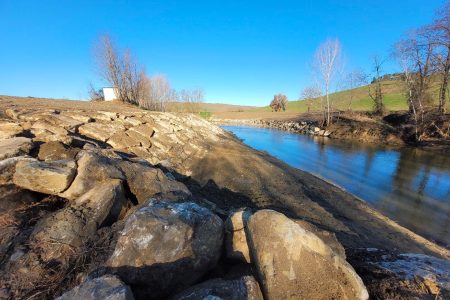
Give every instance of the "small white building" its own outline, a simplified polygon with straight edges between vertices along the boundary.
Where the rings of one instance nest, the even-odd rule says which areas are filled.
[[[116,100],[118,99],[117,94],[118,96],[117,88],[113,87],[105,87],[101,90],[103,91],[103,95],[104,101],[111,101]]]

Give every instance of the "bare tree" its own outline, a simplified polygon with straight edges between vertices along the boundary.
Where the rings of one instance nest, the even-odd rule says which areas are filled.
[[[103,95],[102,90],[96,89],[92,83],[89,83],[88,86],[88,90],[89,100],[93,102],[98,101],[103,101],[104,99]]]
[[[270,104],[271,110],[277,112],[282,110],[284,111],[286,110],[288,101],[286,95],[280,93],[275,95],[274,96],[274,97]]]
[[[320,76],[323,85],[326,98],[326,114],[325,123],[327,126],[331,124],[331,104],[329,96],[330,90],[335,76],[339,71],[342,65],[341,54],[341,42],[337,39],[328,39],[323,43],[319,46],[315,53],[314,62],[314,67]]]
[[[375,76],[375,80],[369,86],[369,94],[370,98],[374,101],[374,113],[378,115],[383,115],[385,111],[385,107],[383,103],[383,94],[381,82],[381,75],[382,65],[384,61],[380,59],[376,54],[374,57],[373,55],[373,69]]]
[[[185,110],[192,113],[201,111],[200,110],[200,105],[204,100],[204,93],[202,89],[198,88],[197,89],[189,90],[184,89],[179,92],[178,95],[179,101],[183,102],[184,104]]]
[[[367,75],[360,69],[355,69],[353,70],[347,74],[346,83],[347,88],[350,90],[350,96],[349,100],[348,111],[352,111],[352,105],[354,97],[355,92],[354,89],[363,85],[367,83]]]
[[[145,80],[145,70],[136,61],[129,50],[126,51],[122,54],[119,52],[109,36],[106,35],[101,37],[99,42],[95,47],[95,57],[99,72],[103,79],[111,85],[116,88],[118,99],[122,101],[135,104],[139,103],[140,96],[146,92],[141,90],[146,84],[140,80]]]
[[[401,41],[396,44],[396,55],[399,60],[403,70],[405,80],[408,90],[407,94],[410,114],[413,116],[415,124],[415,135],[417,140],[421,140],[421,128],[424,123],[424,117],[427,106],[431,105],[432,99],[429,91],[431,76],[436,71],[436,65],[433,59],[434,55],[434,44],[430,39],[430,37],[426,31],[415,31],[410,34],[408,38]]]
[[[436,53],[436,59],[439,68],[438,70],[442,75],[442,81],[439,96],[439,112],[445,115],[446,107],[445,108],[448,86],[450,67],[450,2],[447,2],[441,9],[437,11],[437,18],[432,25],[424,29],[430,34],[430,41],[434,44]]]
[[[322,93],[320,89],[316,86],[309,86],[302,90],[301,97],[307,106],[307,112],[309,113],[314,100],[322,96]]]

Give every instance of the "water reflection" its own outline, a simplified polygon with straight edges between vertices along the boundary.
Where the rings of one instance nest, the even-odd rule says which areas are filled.
[[[263,150],[293,166],[320,176],[341,186],[348,191],[363,199],[383,213],[404,226],[418,233],[443,244],[450,245],[450,157],[413,148],[405,148],[398,150],[342,141],[289,133],[272,129],[237,126],[224,126],[224,128],[232,132],[253,148]]]

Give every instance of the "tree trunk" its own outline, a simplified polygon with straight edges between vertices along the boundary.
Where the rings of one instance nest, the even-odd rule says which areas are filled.
[[[326,126],[329,126],[330,124],[330,107],[329,96],[328,85],[326,88],[326,92],[327,108],[327,119]]]
[[[444,67],[444,71],[442,84],[440,93],[439,106],[439,112],[443,114],[445,114],[446,110],[445,104],[446,100],[446,92],[448,85],[448,77],[450,69],[450,47],[449,45],[448,49],[446,62]]]

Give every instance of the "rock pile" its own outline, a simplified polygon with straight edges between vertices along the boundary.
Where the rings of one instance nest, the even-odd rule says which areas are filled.
[[[208,141],[217,140],[223,131],[196,117],[140,112],[126,114],[106,112],[8,110],[7,114],[11,119],[2,121],[0,128],[0,189],[3,193],[1,222],[4,228],[1,232],[0,298],[49,298],[61,295],[59,299],[285,299],[368,299],[368,293],[360,278],[346,261],[343,249],[330,233],[325,234],[304,221],[290,219],[277,211],[244,209],[220,213],[203,206],[204,201],[193,196],[188,187],[167,171],[166,166],[181,163],[185,157],[204,154],[208,149]],[[178,169],[189,173],[189,167],[180,165]]]

